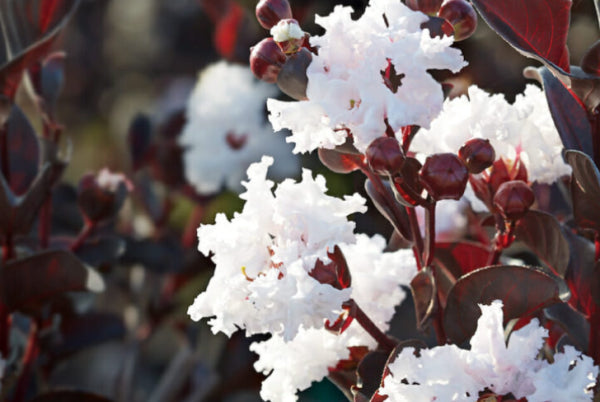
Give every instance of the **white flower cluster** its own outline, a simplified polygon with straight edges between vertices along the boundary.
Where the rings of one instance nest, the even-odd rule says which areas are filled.
[[[561,153],[563,146],[551,116],[544,93],[534,85],[528,85],[524,93],[518,96],[511,106],[501,94],[490,95],[476,86],[471,86],[468,90],[468,97],[462,96],[445,102],[442,113],[431,123],[431,128],[419,131],[412,144],[411,150],[429,155],[433,153],[450,152],[456,153],[465,142],[473,138],[489,139],[496,152],[496,157],[514,161],[518,155],[529,172],[529,180],[544,183],[552,183],[562,176],[570,174],[571,169],[563,160]]]
[[[447,69],[456,72],[466,65],[459,50],[450,47],[454,41],[451,37],[431,38],[428,30],[419,28],[429,18],[423,13],[412,11],[400,1],[372,0],[359,20],[351,19],[352,8],[337,6],[329,16],[316,18],[316,22],[327,30],[322,37],[312,37],[309,43],[319,49],[308,68],[307,101],[285,102],[269,99],[267,105],[270,112],[270,120],[276,130],[289,127],[293,135],[288,139],[296,144],[293,152],[310,152],[320,147],[332,148],[345,142],[348,128],[352,134],[355,145],[362,152],[375,139],[386,132],[385,119],[396,133],[404,126],[413,124],[428,127],[431,121],[441,110],[443,102],[442,88],[427,71],[431,69]],[[386,85],[382,74],[391,64],[398,76],[401,84],[395,92]]]
[[[258,162],[263,154],[274,155],[278,161],[272,172],[278,177],[296,176],[300,169],[298,158],[290,156],[292,148],[281,135],[275,135],[264,115],[264,103],[267,98],[278,93],[274,86],[255,80],[249,69],[241,66],[232,65],[222,61],[212,65],[204,69],[190,98],[187,109],[187,121],[179,142],[184,148],[184,163],[187,178],[200,194],[209,194],[217,192],[225,185],[229,189],[238,192],[242,190],[241,184],[246,170],[251,163]]]
[[[340,199],[326,195],[325,179],[321,176],[314,178],[309,170],[304,170],[302,182],[297,183],[289,179],[283,182],[272,192],[273,182],[266,180],[268,167],[273,164],[273,157],[263,157],[260,163],[252,164],[248,170],[249,181],[243,183],[247,191],[240,196],[246,201],[242,212],[228,220],[224,214],[217,215],[215,225],[202,225],[198,230],[199,250],[207,256],[211,254],[216,266],[215,272],[205,292],[199,295],[188,311],[193,320],[215,316],[209,321],[214,332],[221,331],[229,335],[239,328],[245,329],[247,334],[270,333],[280,335],[287,341],[293,339],[301,328],[323,328],[325,318],[334,322],[342,311],[342,303],[349,300],[351,289],[339,290],[327,284],[320,283],[309,274],[318,259],[328,263],[327,250],[332,251],[335,245],[354,242],[354,223],[347,221],[347,215],[366,211],[365,199],[357,194]]]
[[[275,402],[293,402],[297,400],[296,391],[308,388],[312,382],[322,380],[328,373],[328,368],[336,365],[338,361],[349,357],[349,346],[361,346],[376,347],[376,341],[354,321],[342,335],[335,335],[324,329],[301,329],[292,341],[286,343],[281,336],[275,335],[267,341],[252,344],[251,349],[261,357],[255,364],[256,370],[271,375],[262,383],[261,396],[264,400]],[[383,253],[386,243],[382,236],[369,237],[361,234],[356,236],[356,243],[339,245],[347,260],[352,277],[351,296],[380,329],[387,330],[395,308],[404,300],[405,294],[400,285],[407,286],[416,273],[416,267],[413,254],[410,250],[401,250],[391,253]]]
[[[507,346],[504,339],[502,303],[496,300],[489,306],[480,305],[482,312],[476,332],[471,338],[471,350],[463,350],[454,345],[446,345],[420,351],[420,357],[415,357],[413,348],[405,348],[390,366],[391,375],[385,378],[384,385],[379,392],[389,396],[389,402],[450,401],[477,401],[480,391],[488,390],[498,395],[513,394],[517,400],[524,397],[530,402],[575,401],[590,401],[593,396],[591,389],[595,383],[598,371],[591,358],[583,355],[572,347],[566,346],[563,353],[554,354],[554,364],[536,358],[548,332],[535,319],[524,327],[512,333]]]

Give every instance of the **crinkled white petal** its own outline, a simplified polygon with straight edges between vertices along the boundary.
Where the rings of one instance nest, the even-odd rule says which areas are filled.
[[[271,28],[270,33],[276,42],[284,42],[293,39],[299,39],[303,38],[305,34],[297,22],[288,20],[280,20],[278,24],[275,25]]]
[[[428,19],[424,14],[410,10],[401,1],[372,0],[359,20],[351,19],[352,8],[337,6],[329,16],[316,16],[315,21],[327,31],[323,36],[310,38],[311,44],[319,48],[319,54],[314,56],[308,68],[307,101],[289,103],[269,102],[268,106],[274,128],[289,128],[293,134],[289,140],[296,143],[295,152],[309,152],[319,147],[331,148],[344,142],[348,131],[352,133],[355,146],[363,152],[374,139],[383,135],[386,129],[385,120],[396,133],[404,126],[413,124],[428,127],[430,122],[442,110],[443,96],[441,85],[435,81],[427,71],[431,69],[447,69],[456,72],[466,65],[459,50],[450,47],[453,38],[431,38],[428,30],[422,30],[419,25]],[[393,65],[397,75],[401,76],[401,84],[395,93],[385,85],[382,74],[387,69],[389,62]]]
[[[528,85],[523,94],[517,96],[514,104],[509,104],[501,94],[490,95],[476,86],[471,86],[468,90],[468,97],[462,96],[445,102],[442,112],[431,124],[430,129],[421,129],[414,139],[411,147],[414,151],[429,155],[433,153],[452,152],[456,153],[465,142],[473,138],[489,139],[496,152],[496,157],[514,160],[518,154],[529,172],[529,180],[544,183],[553,183],[560,177],[570,174],[571,169],[563,160],[561,153],[563,148],[562,142],[553,122],[544,93],[534,85]]]
[[[309,387],[312,382],[322,380],[328,373],[328,367],[334,367],[340,360],[349,358],[348,347],[359,346],[376,347],[377,343],[357,322],[353,322],[342,335],[335,335],[324,329],[307,329],[301,328],[295,338],[288,342],[280,335],[274,335],[269,340],[252,344],[251,349],[260,356],[255,365],[256,370],[270,376],[262,383],[261,398],[272,402],[288,402],[297,400],[296,392]],[[339,245],[346,259],[352,277],[351,296],[380,329],[386,331],[395,309],[405,298],[405,293],[400,286],[407,286],[416,273],[416,264],[411,250],[400,250],[390,253],[383,253],[387,243],[384,238],[378,235],[371,238],[363,234],[357,234],[355,243]]]
[[[218,62],[204,69],[188,102],[186,117],[187,121],[179,141],[185,151],[183,155],[186,177],[200,194],[209,194],[217,192],[223,187],[239,192],[242,188],[240,184],[249,165],[260,160],[263,153],[275,156],[279,162],[272,168],[272,173],[278,177],[294,176],[299,170],[298,158],[290,156],[293,147],[285,143],[283,134],[276,135],[264,117],[264,103],[267,98],[276,94],[276,89],[271,85],[256,81],[249,69],[224,62]],[[235,150],[227,141],[228,134],[235,141],[240,141],[241,147]]]
[[[337,244],[353,242],[355,224],[347,221],[347,216],[356,212],[366,212],[365,199],[357,194],[340,199],[326,195],[325,179],[321,176],[314,178],[309,170],[304,170],[302,182],[286,180],[273,192],[273,182],[266,179],[268,169],[274,162],[272,157],[263,157],[260,163],[252,164],[248,169],[248,181],[242,183],[247,190],[241,196],[246,202],[242,211],[229,220],[222,214],[217,215],[215,225],[203,225],[198,229],[199,249],[204,255],[210,255],[217,266],[205,292],[198,296],[188,312],[194,320],[213,316],[209,322],[214,332],[220,331],[229,335],[239,328],[245,329],[247,334],[270,333],[280,335],[287,341],[293,339],[300,328],[323,328],[325,318],[334,321],[341,312],[342,303],[350,298],[351,289],[340,290],[320,283],[309,275],[318,259],[327,260],[327,252]]]
[[[540,326],[537,320],[533,320],[526,326],[512,333],[507,345],[504,340],[502,302],[496,301],[488,306],[480,305],[482,312],[476,331],[471,340],[471,350],[462,350],[453,345],[446,345],[420,351],[420,357],[414,356],[412,349],[404,349],[390,367],[391,375],[385,378],[384,385],[378,392],[389,396],[390,402],[409,401],[476,401],[480,391],[490,390],[500,396],[511,393],[518,399],[525,397],[530,402],[569,401],[590,401],[593,395],[590,391],[598,374],[598,367],[594,366],[591,358],[584,356],[571,347],[566,347],[565,352],[555,354],[553,364],[536,358],[548,331]]]

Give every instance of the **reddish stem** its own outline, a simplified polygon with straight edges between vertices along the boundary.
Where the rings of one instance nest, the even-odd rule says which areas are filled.
[[[424,245],[423,239],[421,233],[418,222],[415,209],[410,207],[406,207],[406,211],[408,215],[410,226],[414,241],[413,251],[414,251],[418,267],[420,271],[424,265],[423,257]]]
[[[71,251],[75,252],[78,248],[79,249],[88,238],[89,236],[95,228],[95,223],[90,221],[86,221],[83,228],[82,229],[78,236],[71,245],[70,247]]]
[[[352,298],[346,304],[349,308],[350,314],[363,328],[368,333],[376,340],[381,348],[390,352],[397,346],[396,342],[389,338],[385,333],[381,331],[358,305]]]
[[[435,250],[435,239],[436,235],[435,230],[435,210],[436,204],[435,202],[425,207],[425,219],[426,223],[425,244],[425,248],[423,253],[423,257],[424,265],[428,267],[432,264],[434,258]]]
[[[493,253],[490,257],[486,266],[497,265],[503,250],[509,247],[513,243],[514,239],[514,231],[516,224],[515,220],[508,223],[508,231],[505,231],[505,228],[497,226],[497,231],[496,235],[494,239],[494,248]]]

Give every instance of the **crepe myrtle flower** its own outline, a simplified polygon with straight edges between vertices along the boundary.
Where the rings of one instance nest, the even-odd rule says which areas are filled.
[[[327,31],[324,35],[309,38],[311,47],[319,49],[306,71],[308,79],[306,94],[308,100],[297,102],[286,102],[269,99],[267,104],[274,129],[289,128],[293,135],[287,140],[295,143],[294,152],[310,152],[320,147],[332,148],[343,143],[351,132],[356,148],[363,152],[374,139],[383,135],[388,127],[394,132],[398,132],[404,126],[413,124],[428,128],[431,121],[442,110],[443,98],[442,86],[427,72],[432,69],[446,69],[456,72],[466,65],[459,50],[451,47],[453,39],[449,36],[432,38],[428,29],[421,29],[421,24],[429,20],[425,14],[411,10],[400,1],[371,0],[363,15],[357,20],[351,19],[352,7],[337,6],[329,16],[317,16],[315,21]]]
[[[366,211],[365,199],[356,194],[341,199],[327,195],[324,176],[313,177],[310,170],[303,170],[302,181],[285,180],[272,192],[274,183],[266,179],[267,170],[274,162],[273,158],[264,156],[260,163],[252,164],[248,169],[248,181],[242,183],[247,190],[240,197],[246,201],[242,211],[229,220],[222,214],[217,215],[215,225],[203,225],[198,229],[199,249],[204,255],[211,256],[216,265],[215,272],[206,290],[198,296],[188,311],[193,320],[209,317],[213,332],[223,332],[229,336],[241,327],[249,335],[259,333],[273,333],[288,341],[293,340],[300,329],[323,328],[325,320],[335,321],[342,312],[342,304],[350,298],[351,289],[340,289],[321,283],[309,274],[318,260],[329,262],[327,252],[334,249],[335,245],[354,242],[354,223],[347,220],[347,215]]]
[[[582,354],[570,346],[565,346],[564,352],[555,354],[553,363],[537,358],[548,332],[535,318],[527,325],[512,333],[507,344],[504,337],[502,302],[497,300],[488,306],[480,305],[482,314],[478,321],[477,329],[470,342],[471,350],[460,349],[455,345],[445,345],[419,351],[419,357],[415,356],[413,348],[404,348],[389,367],[391,374],[385,378],[379,393],[387,396],[389,402],[470,401],[476,401],[480,391],[489,391],[493,394],[503,396],[510,393],[517,399],[525,398],[529,402],[568,401],[591,401],[593,397],[592,389],[599,371],[591,358]]]
[[[354,320],[345,332],[339,335],[322,328],[300,329],[296,337],[290,342],[285,342],[282,336],[274,335],[268,340],[251,344],[251,350],[258,354],[259,358],[255,365],[256,370],[268,375],[261,386],[261,396],[264,400],[274,402],[294,402],[298,399],[296,393],[309,387],[312,382],[321,380],[327,376],[330,368],[336,366],[338,361],[349,358],[349,347],[364,346],[374,350],[378,343]],[[355,244],[341,244],[340,246],[347,260],[352,279],[351,296],[363,309],[380,329],[387,330],[395,309],[405,299],[405,292],[400,285],[407,286],[416,273],[416,265],[413,253],[406,249],[388,253],[383,253],[387,243],[382,236],[369,237],[363,234],[357,234]]]
[[[516,160],[523,164],[528,174],[529,181],[550,184],[571,173],[571,168],[564,162],[561,154],[563,146],[551,116],[544,93],[535,85],[528,85],[523,94],[518,95],[514,103],[510,105],[501,94],[490,95],[476,86],[471,86],[468,90],[468,95],[445,101],[442,112],[431,124],[430,129],[421,129],[412,142],[411,150],[428,155],[433,153],[450,152],[457,153],[465,143],[474,138],[488,139],[495,153],[495,160],[505,160],[507,165],[512,166]]]
[[[281,135],[275,135],[264,115],[264,103],[267,98],[276,94],[277,90],[272,86],[255,80],[249,69],[222,61],[209,66],[203,70],[189,100],[186,113],[187,121],[180,138],[180,143],[184,149],[184,160],[186,177],[199,193],[205,195],[216,193],[224,187],[237,192],[244,190],[241,185],[246,170],[251,163],[259,161],[263,154],[270,154],[276,156],[278,161],[272,168],[272,173],[279,178],[294,176],[300,171],[298,158],[290,156],[291,148]]]

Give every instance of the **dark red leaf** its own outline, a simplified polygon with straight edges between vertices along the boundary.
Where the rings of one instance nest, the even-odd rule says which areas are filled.
[[[352,391],[361,398],[364,397],[366,401],[369,401],[379,388],[382,380],[383,374],[390,354],[391,353],[379,350],[371,352],[364,357],[358,366],[357,373],[358,379],[357,384],[361,385]],[[355,396],[355,401],[357,400]]]
[[[105,235],[94,238],[88,240],[79,247],[77,249],[75,253],[81,260],[90,265],[96,267],[106,264],[113,264],[122,256],[125,251],[125,241],[119,237],[114,235]]]
[[[18,310],[32,313],[44,303],[65,292],[74,291],[101,291],[104,287],[103,281],[99,274],[86,266],[74,255],[64,250],[47,251],[12,261],[6,264],[0,272],[0,281],[2,292],[2,300],[8,307],[12,311]]]
[[[306,71],[312,60],[312,55],[310,51],[304,48],[302,50],[295,54],[288,57],[287,61],[283,66],[278,76],[277,84],[282,91],[289,96],[297,100],[303,100],[307,99],[306,92],[308,81]]]
[[[584,152],[593,158],[593,150],[592,129],[585,109],[578,100],[549,69],[545,67],[539,68],[527,68],[524,73],[526,77],[535,79],[543,84],[547,102],[550,109],[553,120],[561,138],[563,144],[566,149],[573,149]]]
[[[600,76],[600,40],[598,40],[588,49],[582,59],[580,64],[583,71],[589,74]]]
[[[331,170],[337,173],[345,174],[357,170],[360,166],[364,164],[364,157],[361,155],[339,152],[341,151],[319,148],[318,151],[319,158],[324,165]]]
[[[14,194],[18,196],[22,195],[26,192],[38,173],[38,168],[40,156],[40,148],[36,133],[27,118],[18,106],[13,105],[10,114],[6,123],[6,133],[9,146],[8,163],[9,176],[8,181]],[[1,158],[0,154],[0,163],[2,163]]]
[[[545,309],[544,313],[547,318],[555,322],[567,333],[571,340],[576,346],[578,350],[587,353],[589,342],[589,337],[590,325],[586,318],[580,313],[572,308],[566,303],[557,303]]]
[[[571,0],[529,0],[525,1],[519,0],[472,0],[473,4],[487,23],[505,40],[523,54],[554,65],[566,72],[570,72],[569,55],[566,43],[570,20]]]
[[[518,222],[515,233],[517,239],[523,242],[550,268],[558,275],[564,276],[569,262],[569,245],[564,236],[560,224],[554,216],[541,211],[531,210]]]
[[[378,211],[392,224],[395,229],[402,237],[408,241],[412,241],[412,233],[410,229],[410,224],[405,210],[396,202],[393,194],[387,185],[383,188],[376,188],[370,180],[366,180],[365,185],[365,190],[375,205]]]
[[[565,160],[573,168],[571,184],[571,191],[572,197],[574,218],[578,226],[595,230],[600,232],[600,208],[597,207],[600,205],[600,172],[593,161],[585,154],[581,152],[573,150],[569,150],[565,152]]]
[[[6,20],[10,22],[14,29],[3,31],[0,49],[0,86],[2,93],[12,98],[20,82],[23,71],[37,61],[41,60],[49,51],[53,43],[79,4],[79,0],[23,0],[19,3],[3,2],[0,9]]]
[[[495,300],[503,300],[504,323],[514,318],[518,318],[529,315],[540,309],[562,301],[562,299],[568,297],[565,284],[560,279],[533,267],[511,266],[494,266],[479,269],[468,274],[459,279],[449,293],[443,319],[447,337],[452,343],[461,344],[472,337],[477,327],[477,321],[481,314],[478,304],[489,304]]]
[[[60,391],[51,391],[44,394],[36,397],[29,402],[111,402],[111,400],[103,396],[98,395],[83,391],[62,390]]]
[[[429,320],[437,307],[436,304],[437,297],[436,296],[437,289],[434,277],[430,269],[427,268],[419,272],[412,280],[410,284],[412,294],[415,306],[416,320],[418,329],[423,330],[427,325]]]
[[[492,253],[489,248],[481,244],[467,241],[449,243],[445,242],[440,243],[436,243],[435,252],[435,258],[458,279],[462,276],[479,268],[485,267],[490,259]]]
[[[576,235],[568,230],[564,230],[565,237],[569,243],[570,251],[570,260],[565,278],[572,294],[569,304],[576,309],[587,315],[591,315],[600,305],[600,264],[596,263],[594,244],[585,238]]]

